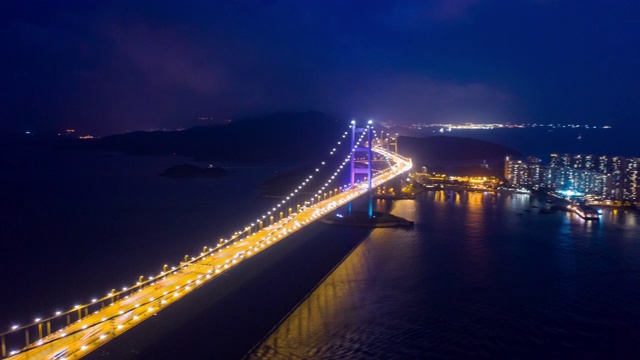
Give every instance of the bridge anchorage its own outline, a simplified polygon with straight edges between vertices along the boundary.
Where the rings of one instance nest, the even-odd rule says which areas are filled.
[[[343,161],[333,173],[324,171],[329,165],[324,161],[302,182],[264,214],[226,238],[212,239],[196,256],[176,256],[176,266],[162,265],[158,275],[137,277],[130,286],[107,291],[105,296],[86,301],[22,324],[0,324],[0,359],[22,360],[27,359],[53,359],[62,360],[79,359],[139,324],[244,261],[249,261],[254,256],[274,244],[341,207],[346,207],[356,199],[368,195],[371,205],[371,190],[401,176],[412,168],[411,159],[403,157],[385,147],[384,142],[378,138],[371,122],[364,128],[357,128],[354,121],[351,125],[352,145]],[[362,213],[368,227],[380,223],[385,217],[374,212],[370,211]],[[339,174],[351,162],[351,184],[335,184],[340,180]],[[345,131],[328,154],[334,156],[349,133]],[[401,226],[399,218],[388,218],[387,226]],[[327,182],[316,181],[324,174]]]

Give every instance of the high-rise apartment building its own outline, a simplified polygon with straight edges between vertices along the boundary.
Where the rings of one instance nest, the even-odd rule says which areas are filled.
[[[551,154],[550,161],[547,166],[543,165],[541,160],[536,157],[528,157],[526,161],[517,160],[510,156],[505,158],[505,180],[515,187],[539,186],[559,190],[572,190],[605,199],[636,203],[640,203],[640,158],[629,158],[618,156],[601,156],[577,154]]]

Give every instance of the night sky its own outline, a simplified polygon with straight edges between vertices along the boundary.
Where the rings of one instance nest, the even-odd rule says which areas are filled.
[[[548,122],[630,125],[638,129],[640,62],[640,1],[634,0],[555,0],[314,1],[51,1],[4,0],[0,5],[0,79],[0,132],[73,128],[98,135],[155,128],[175,128],[206,123],[197,117],[223,119],[281,111],[315,110],[400,123],[427,122]]]

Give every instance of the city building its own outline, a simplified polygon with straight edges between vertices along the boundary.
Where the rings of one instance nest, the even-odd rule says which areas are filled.
[[[616,156],[598,156],[590,154],[554,154],[550,155],[549,165],[543,165],[541,159],[536,157],[528,157],[526,161],[514,159],[511,155],[505,158],[504,179],[512,186],[518,188],[542,187],[554,190],[570,190],[578,192],[597,200],[609,200],[623,203],[640,204],[639,176],[640,166],[640,158]]]

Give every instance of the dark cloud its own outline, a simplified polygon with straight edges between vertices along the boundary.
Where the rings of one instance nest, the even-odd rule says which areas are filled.
[[[436,122],[501,121],[509,121],[516,110],[508,108],[517,101],[512,94],[481,83],[460,83],[452,81],[435,80],[420,74],[392,74],[387,76],[381,75],[368,77],[353,84],[342,84],[347,90],[348,96],[336,99],[339,108],[350,106],[357,113],[369,118],[393,120],[400,122],[409,122],[414,123],[430,121]]]
[[[99,134],[141,129],[192,126],[198,117],[227,118],[281,110],[321,110],[402,122],[437,121],[571,121],[623,123],[635,120],[639,99],[637,80],[640,75],[637,19],[640,5],[630,1],[610,3],[556,0],[523,2],[466,0],[398,1],[247,1],[183,2],[159,0],[155,1],[70,1],[58,2],[10,1],[3,3],[0,18],[0,43],[7,54],[1,61],[0,73],[6,90],[0,96],[2,109],[0,130],[72,127]]]
[[[195,94],[213,96],[230,85],[225,78],[225,69],[200,51],[198,46],[192,43],[188,37],[181,33],[179,29],[166,28],[162,29],[152,28],[145,24],[135,24],[128,26],[114,26],[109,35],[114,47],[114,58],[122,64],[143,73],[147,82],[153,87],[185,89]]]

